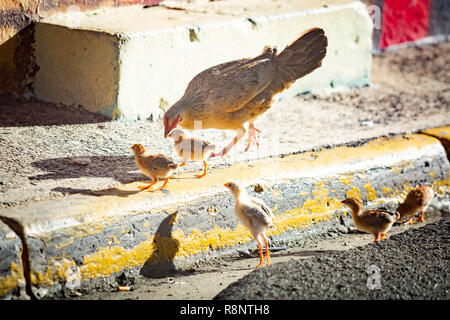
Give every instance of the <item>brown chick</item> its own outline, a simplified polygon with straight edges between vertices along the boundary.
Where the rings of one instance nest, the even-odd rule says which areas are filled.
[[[229,129],[237,131],[237,136],[218,154],[212,152],[211,157],[225,155],[244,136],[246,131],[244,125],[248,122],[248,142],[245,152],[253,144],[259,145],[257,140],[256,133],[261,131],[254,127],[254,122],[266,111],[271,107],[274,95],[288,88],[293,82],[320,67],[326,54],[327,40],[323,30],[319,28],[312,28],[303,34],[278,54],[276,48],[266,47],[260,55],[254,58],[247,58],[236,60],[211,67],[196,75],[189,83],[183,96],[167,110],[164,116],[165,136],[177,126],[194,131],[194,122],[201,122],[201,129],[215,128],[225,130]]]
[[[130,148],[133,150],[136,163],[141,172],[147,176],[152,179],[152,183],[145,187],[141,186],[139,187],[141,190],[150,189],[153,185],[157,183],[158,179],[161,178],[165,179],[165,180],[162,186],[155,190],[159,190],[166,187],[169,178],[173,172],[179,165],[171,158],[162,154],[149,154],[141,144],[135,144]]]
[[[237,183],[229,182],[223,185],[229,189],[230,189],[235,199],[235,212],[240,221],[249,229],[258,245],[260,253],[260,261],[256,268],[264,264],[261,240],[264,241],[266,249],[266,259],[268,264],[270,264],[270,258],[267,238],[264,232],[269,228],[274,228],[272,220],[274,216],[270,208],[261,200],[257,198],[249,196],[244,188],[240,187]]]
[[[386,237],[387,233],[393,224],[400,216],[399,212],[392,213],[388,211],[380,209],[376,209],[362,210],[363,206],[362,202],[358,199],[351,197],[345,199],[341,202],[350,208],[352,212],[352,217],[356,228],[361,231],[373,234],[375,238],[374,242],[378,241],[380,237],[382,240]]]
[[[431,186],[426,185],[424,186],[416,187],[408,193],[403,203],[398,206],[397,210],[400,214],[400,220],[406,217],[411,217],[406,222],[412,224],[418,221],[424,222],[424,213],[432,201],[434,196],[434,192]],[[420,211],[420,217],[414,220],[413,219],[416,212]]]
[[[201,178],[205,176],[207,171],[207,165],[206,160],[214,150],[216,146],[208,142],[198,138],[187,138],[184,132],[180,129],[176,129],[171,131],[169,135],[174,141],[174,146],[176,151],[180,157],[183,161],[183,163],[179,165],[180,167],[185,165],[187,161],[191,160],[198,161],[203,161],[204,167],[204,172],[200,175],[195,175],[196,177]]]

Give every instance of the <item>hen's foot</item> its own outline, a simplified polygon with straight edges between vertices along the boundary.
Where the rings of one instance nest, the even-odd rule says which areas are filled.
[[[243,151],[247,152],[249,149],[251,145],[255,145],[258,147],[259,147],[259,143],[257,137],[257,133],[261,133],[261,131],[255,127],[253,126],[255,125],[251,124],[249,125],[248,134],[248,143],[246,149]]]

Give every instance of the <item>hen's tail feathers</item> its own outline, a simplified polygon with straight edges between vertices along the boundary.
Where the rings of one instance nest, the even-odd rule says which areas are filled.
[[[313,28],[308,30],[283,50],[276,58],[278,65],[278,72],[275,78],[270,85],[273,92],[278,92],[288,88],[294,81],[308,74],[321,66],[322,61],[326,54],[326,49],[328,42],[323,29],[317,28]]]

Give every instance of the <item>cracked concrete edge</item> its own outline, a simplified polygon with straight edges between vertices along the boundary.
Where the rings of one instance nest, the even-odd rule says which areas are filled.
[[[26,281],[25,292],[41,299],[72,294],[77,290],[107,289],[116,284],[121,274],[140,274],[151,277],[175,268],[185,268],[199,260],[226,255],[238,249],[254,247],[254,240],[234,215],[234,202],[231,195],[222,185],[229,180],[240,181],[251,193],[264,200],[273,210],[276,216],[274,222],[277,228],[268,234],[272,242],[293,245],[309,234],[325,232],[331,229],[347,229],[351,224],[347,210],[341,207],[340,200],[349,195],[360,197],[368,206],[382,206],[393,209],[409,190],[417,185],[433,183],[437,195],[433,205],[439,209],[448,211],[450,188],[450,167],[444,148],[438,139],[425,134],[407,134],[386,138],[378,138],[356,147],[338,147],[277,158],[239,163],[218,171],[213,171],[201,180],[178,179],[170,180],[167,192],[135,192],[139,183],[131,183],[118,188],[116,194],[101,195],[97,197],[76,195],[59,199],[39,202],[22,207],[0,210],[1,221],[12,227],[20,241],[4,228],[0,228],[0,243],[7,248],[11,248],[3,258],[11,262],[1,262],[0,297],[15,298]],[[18,240],[25,244],[19,250]],[[438,130],[448,132],[450,126]]]

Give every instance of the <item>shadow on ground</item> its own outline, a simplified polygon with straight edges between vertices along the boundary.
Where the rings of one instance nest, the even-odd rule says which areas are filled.
[[[148,180],[147,177],[138,171],[133,156],[89,156],[87,157],[68,157],[48,159],[36,161],[31,163],[32,166],[48,173],[28,177],[31,180],[52,180],[72,178],[90,177],[99,178],[112,178],[121,183],[128,183],[141,180]],[[77,192],[84,191],[79,189]]]
[[[172,237],[172,231],[173,225],[176,221],[178,212],[172,213],[174,214],[169,215],[163,219],[155,233],[153,243],[154,249],[153,253],[144,264],[140,271],[140,274],[149,278],[161,278],[178,272],[173,261],[177,252],[178,252],[180,244],[178,240]]]
[[[0,127],[38,126],[78,124],[109,122],[110,120],[100,115],[92,113],[84,109],[80,106],[76,107],[60,106],[52,103],[33,100],[25,101],[22,99],[18,99],[10,95],[0,95]]]

